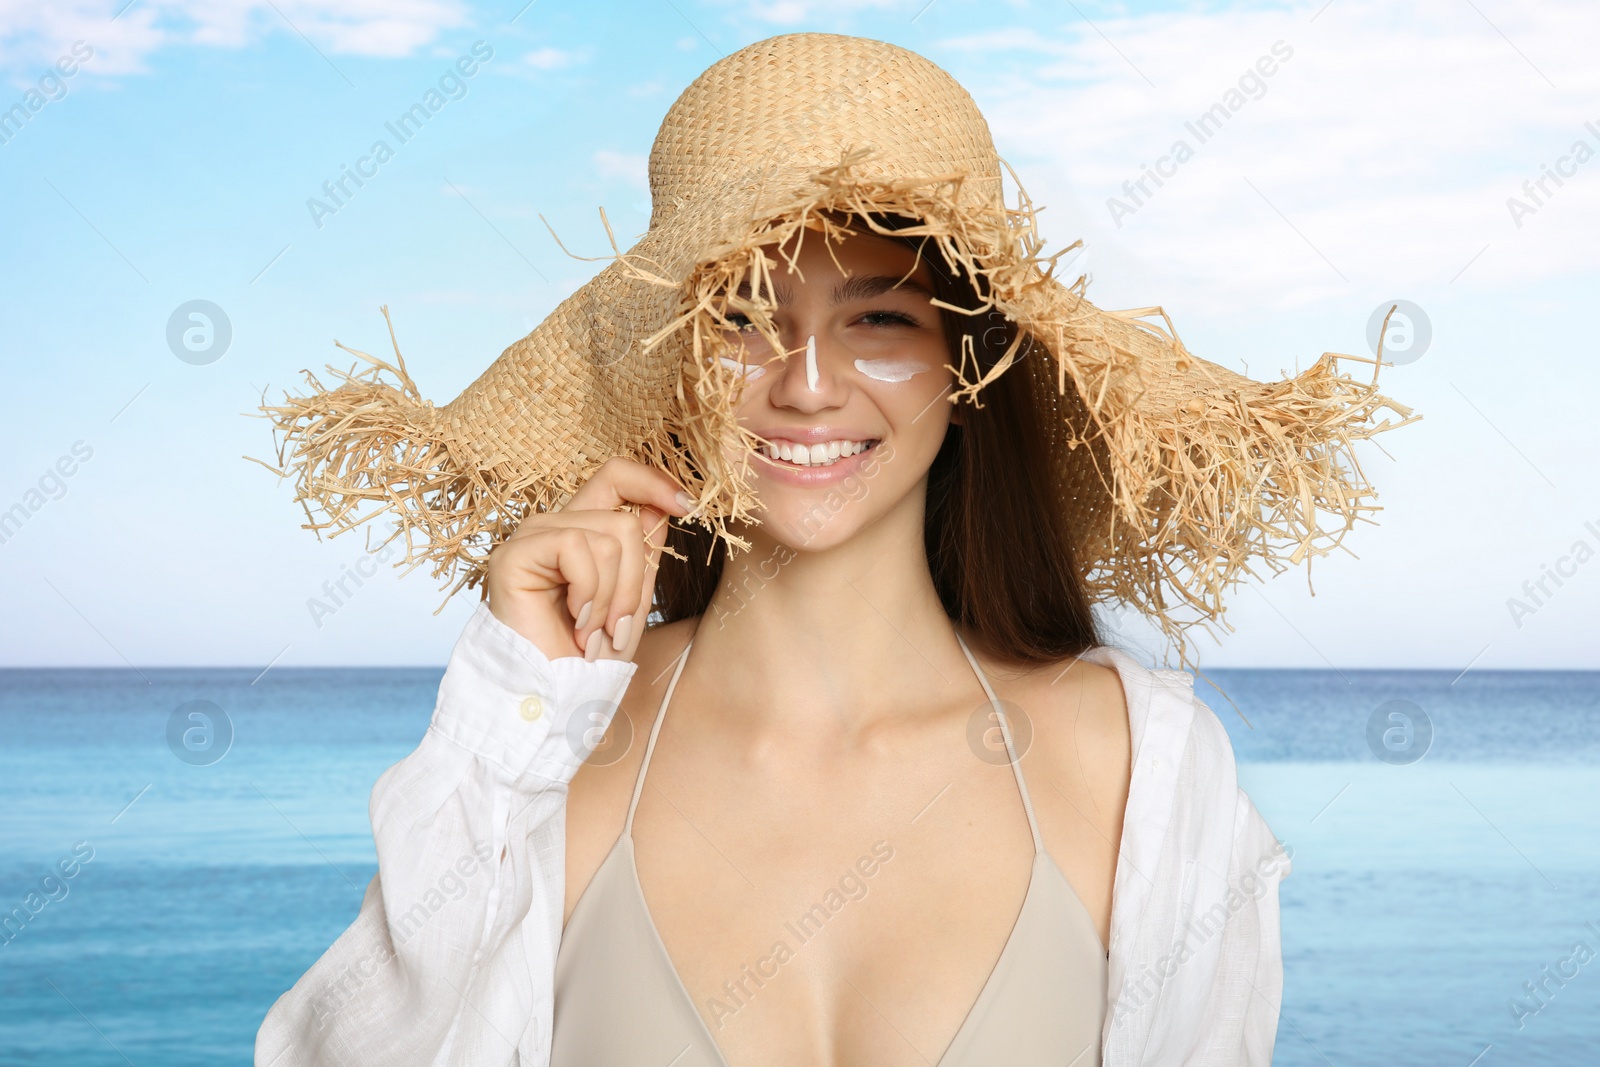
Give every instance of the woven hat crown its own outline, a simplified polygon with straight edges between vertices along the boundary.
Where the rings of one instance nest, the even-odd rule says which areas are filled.
[[[969,174],[966,195],[994,200],[1000,195],[1000,167],[989,128],[974,100],[951,75],[925,57],[886,42],[850,36],[811,33],[784,35],[746,47],[712,65],[682,92],[667,114],[649,153],[653,230],[685,204],[728,195],[728,187],[750,183],[753,175],[779,170],[813,170],[839,162],[841,149],[874,148],[874,153],[857,168],[860,175],[883,178],[953,174]]]

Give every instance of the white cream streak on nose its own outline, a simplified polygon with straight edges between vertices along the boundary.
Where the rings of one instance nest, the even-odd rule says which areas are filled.
[[[901,382],[906,381],[916,374],[929,370],[928,365],[914,359],[898,359],[887,358],[870,360],[858,359],[854,361],[855,367],[865,375],[876,380],[886,382]]]
[[[809,335],[806,352],[806,365],[807,383],[809,391],[816,391],[819,377],[817,368],[815,339],[814,335]]]

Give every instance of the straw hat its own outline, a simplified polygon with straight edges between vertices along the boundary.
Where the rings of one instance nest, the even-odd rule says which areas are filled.
[[[722,313],[744,312],[781,352],[764,302],[722,300],[749,272],[770,273],[778,246],[803,229],[835,233],[842,213],[911,215],[947,264],[977,280],[995,310],[1022,326],[1035,354],[1021,360],[1016,344],[987,372],[965,351],[950,399],[981,404],[980,389],[1015,364],[1055,428],[1049,456],[1059,501],[1077,538],[1076,560],[1092,599],[1122,601],[1152,616],[1187,658],[1184,629],[1223,620],[1222,593],[1258,559],[1276,571],[1333,549],[1376,496],[1357,465],[1351,444],[1420,417],[1376,392],[1377,359],[1368,383],[1339,373],[1331,352],[1291,379],[1262,383],[1189,354],[1159,307],[1107,312],[1084,298],[1086,280],[1055,278],[1056,259],[1081,241],[1046,256],[1032,205],[1018,184],[1016,206],[1008,205],[990,129],[969,94],[945,71],[919,55],[883,41],[822,33],[793,33],[758,41],[716,62],[683,91],[664,118],[649,157],[650,230],[499,357],[457,398],[439,409],[419,394],[395,345],[395,363],[345,348],[371,366],[359,373],[329,368],[343,383],[329,390],[305,370],[312,393],[260,408],[273,423],[281,477],[293,470],[310,529],[340,532],[389,511],[406,539],[408,570],[427,562],[457,590],[482,584],[489,552],[533,509],[558,509],[609,456],[629,456],[667,470],[699,498],[695,517],[735,549],[749,548],[726,524],[753,518],[749,468],[725,463],[722,442],[755,440],[735,422],[741,375],[723,363]]]

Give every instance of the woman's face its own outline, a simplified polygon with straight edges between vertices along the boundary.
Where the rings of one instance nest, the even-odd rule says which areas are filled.
[[[787,357],[775,351],[743,316],[730,312],[729,339],[735,343],[746,380],[738,415],[741,426],[773,444],[750,456],[752,481],[759,495],[762,532],[795,549],[820,549],[838,545],[915,493],[919,516],[925,476],[946,435],[953,414],[946,396],[954,383],[939,309],[932,305],[933,277],[911,248],[863,231],[827,248],[821,232],[801,231],[795,272],[781,255],[771,272],[777,305],[772,318]],[[748,282],[738,291],[749,297]]]

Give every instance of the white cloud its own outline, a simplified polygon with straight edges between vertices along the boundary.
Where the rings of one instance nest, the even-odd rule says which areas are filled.
[[[597,172],[605,179],[619,179],[637,188],[648,190],[648,156],[641,154],[631,154],[600,150],[595,153],[593,159]]]
[[[797,0],[776,0],[776,2],[752,5],[748,10],[757,17],[780,25],[796,25],[812,17],[811,5]]]
[[[159,48],[185,44],[236,49],[275,32],[305,37],[327,55],[406,56],[433,42],[441,30],[466,25],[467,17],[460,0],[263,0],[85,0],[58,0],[49,4],[31,0],[0,0],[0,66],[14,78],[29,79],[34,71],[54,61],[73,41],[82,40],[95,50],[95,60],[84,69],[103,75],[144,71],[146,57]]]
[[[1312,21],[1323,0],[1286,9],[1172,13],[1095,20],[1099,32],[1076,19],[1038,30],[1008,30],[944,41],[936,52],[981,102],[1000,147],[1036,203],[1051,205],[1043,227],[1055,248],[1076,238],[1171,275],[1227,306],[1257,306],[1269,291],[1291,306],[1366,285],[1445,285],[1482,250],[1459,284],[1488,288],[1600,269],[1600,155],[1581,167],[1517,228],[1505,202],[1583,138],[1600,154],[1600,7],[1587,0],[1547,0],[1539,5],[1481,4],[1485,18],[1455,0],[1426,0],[1401,6],[1374,0],[1337,0]],[[1279,40],[1293,55],[1232,102],[1242,103],[1204,144],[1185,126],[1218,102]],[[1136,202],[1124,189],[1182,139],[1195,151],[1159,188],[1148,179]],[[1113,195],[1138,209],[1118,228],[1106,205]]]
[[[734,2],[724,0],[723,6],[732,9],[737,15],[780,26],[801,29],[814,29],[825,27],[834,32],[833,27],[872,10],[904,10],[908,19],[928,0],[915,0],[915,6],[908,6],[908,0],[762,0]]]
[[[560,69],[573,65],[580,58],[577,53],[550,47],[544,47],[528,53],[523,58],[523,63],[538,70],[553,70]]]

